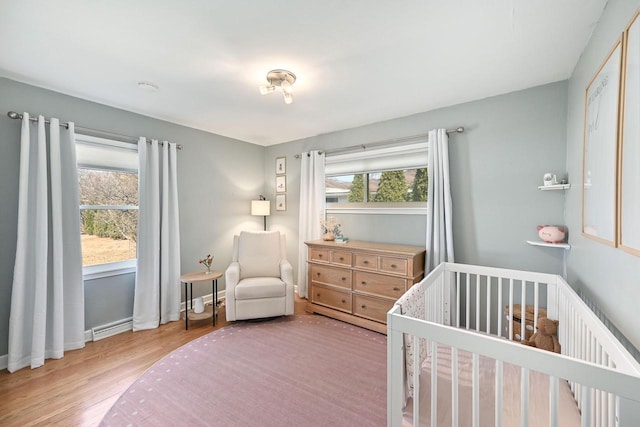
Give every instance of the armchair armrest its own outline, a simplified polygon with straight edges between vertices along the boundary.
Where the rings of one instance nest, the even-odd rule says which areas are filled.
[[[293,270],[292,266],[288,260],[281,260],[280,263],[280,274],[282,281],[283,281],[288,285],[289,285],[293,286],[294,282],[293,277]]]
[[[285,306],[285,315],[294,315],[294,291],[293,270],[292,266],[288,260],[284,259],[280,261],[281,280],[285,283],[286,287]]]
[[[225,303],[226,317],[228,321],[235,320],[235,288],[239,281],[240,271],[240,266],[238,262],[232,262],[225,271]]]

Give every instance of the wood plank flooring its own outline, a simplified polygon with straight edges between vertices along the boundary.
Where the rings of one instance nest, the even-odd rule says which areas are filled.
[[[89,342],[84,349],[67,352],[61,360],[47,360],[44,366],[33,370],[26,368],[12,374],[5,370],[0,371],[0,426],[24,426],[47,425],[78,426],[97,426],[104,415],[123,392],[147,369],[158,360],[175,349],[196,338],[227,325],[223,306],[218,315],[216,328],[211,323],[211,319],[190,322],[188,332],[184,328],[184,321],[172,322],[154,330],[122,333],[96,342]],[[296,297],[295,315],[306,315],[304,308],[306,301]]]

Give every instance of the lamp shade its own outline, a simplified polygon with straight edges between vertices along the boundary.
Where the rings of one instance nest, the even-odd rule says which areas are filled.
[[[260,216],[270,216],[270,200],[251,200],[251,215]]]

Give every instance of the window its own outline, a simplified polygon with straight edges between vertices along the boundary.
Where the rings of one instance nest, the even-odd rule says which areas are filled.
[[[114,171],[83,168],[79,168],[78,175],[80,192],[81,232],[83,266],[95,265],[136,259],[138,192],[138,175],[134,172]]]
[[[104,266],[108,270],[134,266],[136,257],[138,204],[137,145],[79,135],[76,140],[81,223],[81,237],[83,264],[86,273],[88,267]]]
[[[371,203],[393,203],[416,202],[427,202],[427,168],[408,169],[335,176],[326,177],[326,202],[330,204]]]
[[[413,210],[426,208],[428,178],[426,165],[427,161],[427,143],[422,142],[414,144],[397,146],[327,157],[325,168],[325,193],[328,210],[354,209],[364,213],[365,209],[371,209],[378,213],[387,208],[392,214],[394,210],[403,209]]]

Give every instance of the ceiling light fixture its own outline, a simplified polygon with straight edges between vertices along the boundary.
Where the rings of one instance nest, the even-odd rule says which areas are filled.
[[[268,72],[266,79],[270,84],[260,86],[260,93],[264,95],[272,93],[276,90],[276,87],[281,87],[283,91],[284,100],[286,104],[290,104],[293,102],[292,91],[293,93],[292,86],[296,80],[296,76],[290,71],[280,69],[276,69]]]

